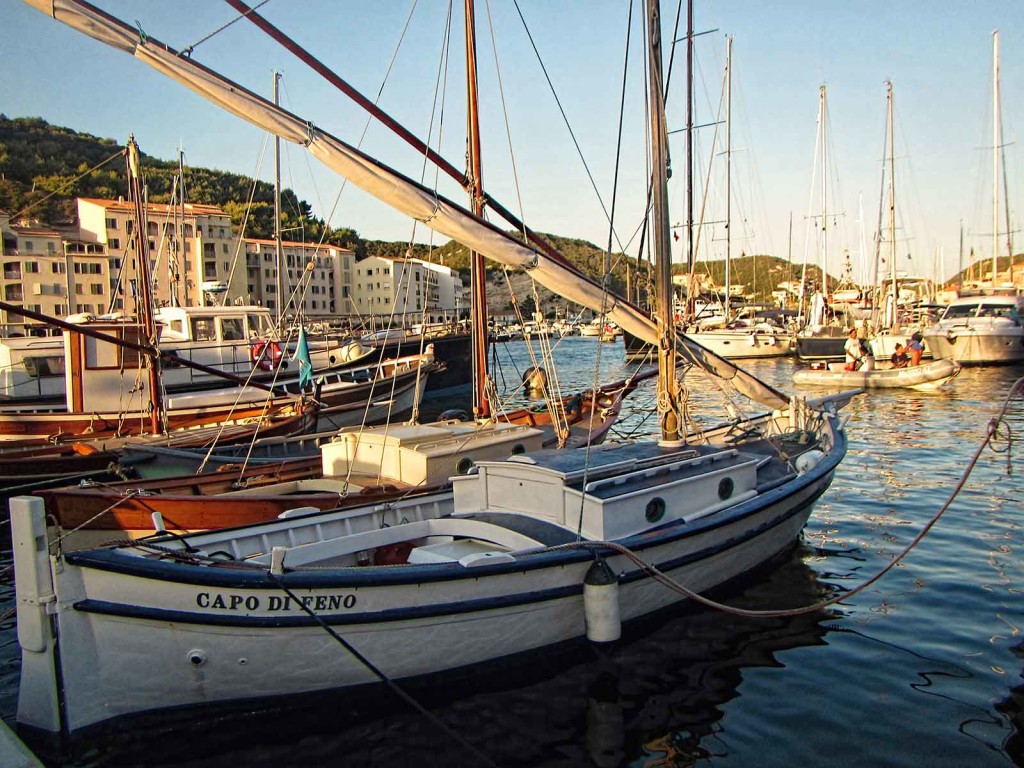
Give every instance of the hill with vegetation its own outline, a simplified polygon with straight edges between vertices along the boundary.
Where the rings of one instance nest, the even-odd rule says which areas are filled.
[[[118,198],[127,188],[123,146],[114,141],[50,124],[39,118],[9,118],[0,114],[0,208],[15,217],[57,224],[74,222],[74,197]],[[314,215],[311,205],[286,188],[282,190],[282,228],[302,231],[306,242],[324,241],[354,250],[358,258],[373,255],[393,257],[410,256],[440,263],[469,276],[469,252],[455,240],[434,248],[420,243],[392,242],[363,239],[354,227],[327,228],[326,222]],[[195,167],[185,168],[185,198],[188,202],[215,205],[226,211],[239,232],[248,212],[245,234],[250,237],[271,238],[274,230],[273,185],[231,172]],[[799,280],[801,267],[770,256],[742,256],[732,261],[732,284],[744,285],[744,293],[755,300],[767,301],[780,282]],[[650,283],[648,263],[614,252],[608,285],[611,291],[644,304]],[[507,280],[501,269],[488,265],[488,288],[494,312],[512,312],[511,291],[529,311],[535,302],[534,289],[525,275],[512,275]],[[588,276],[600,282],[605,274],[606,251],[588,241],[548,234],[543,237]],[[169,202],[178,172],[177,160],[163,160],[142,154],[145,181],[151,202]],[[718,286],[724,285],[724,262],[699,263],[697,273],[708,275],[706,280]],[[542,310],[549,315],[558,307],[558,297],[537,286],[536,293]],[[813,280],[821,279],[817,268],[809,267],[808,276]],[[682,265],[674,265],[677,273],[683,271]],[[570,313],[579,309],[565,308]]]

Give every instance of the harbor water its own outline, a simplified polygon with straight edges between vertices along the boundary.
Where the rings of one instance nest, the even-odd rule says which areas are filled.
[[[255,704],[245,712],[183,713],[175,725],[141,720],[47,762],[54,765],[253,766],[474,766],[482,763],[464,742],[500,766],[914,766],[1024,766],[1024,403],[1016,399],[997,430],[996,449],[985,449],[945,513],[903,560],[870,587],[827,609],[783,618],[752,618],[686,605],[633,628],[610,650],[582,644],[414,693],[457,737],[392,695],[364,702],[340,695],[299,702]],[[876,390],[854,399],[842,412],[848,420],[849,452],[795,547],[783,559],[715,597],[728,605],[759,609],[796,608],[849,592],[878,573],[917,536],[951,498],[1023,367],[969,368],[940,391]],[[628,376],[621,346],[573,336],[557,345],[558,379],[565,393]],[[19,667],[13,588],[7,568],[0,601],[0,717],[14,725]],[[513,389],[532,360],[523,341],[497,347],[498,386]],[[639,430],[641,418],[656,402],[651,380],[630,396],[617,431],[623,436]],[[793,359],[744,362],[749,371],[786,392],[792,392]],[[692,373],[685,379],[696,419],[721,393],[703,374]],[[7,527],[0,537],[2,566],[11,565]],[[455,402],[425,403],[424,419]],[[347,652],[325,635],[323,654]]]

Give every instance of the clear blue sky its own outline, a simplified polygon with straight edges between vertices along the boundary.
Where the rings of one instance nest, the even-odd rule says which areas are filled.
[[[845,248],[857,269],[877,226],[885,118],[885,79],[895,86],[898,207],[900,215],[900,269],[931,274],[941,253],[943,277],[956,270],[961,219],[979,256],[991,256],[992,30],[1000,29],[1003,118],[1013,229],[1021,229],[1024,182],[1016,127],[1024,118],[1024,1],[899,0],[847,2],[696,0],[696,30],[717,30],[697,38],[697,123],[714,122],[724,66],[725,35],[733,35],[733,250],[787,256],[789,221],[793,215],[792,258],[819,261],[817,235],[804,233],[807,214],[822,209],[812,187],[819,85],[828,88],[833,224],[829,237],[829,272],[839,274]],[[122,142],[132,131],[146,153],[169,160],[183,145],[187,163],[272,178],[271,148],[259,163],[265,135],[128,57],[63,26],[18,0],[0,0],[4,29],[0,67],[0,113],[35,117]],[[606,244],[609,227],[511,2],[491,0],[490,7],[519,186],[516,191],[496,78],[487,2],[477,2],[486,186],[492,195],[523,215],[532,228]],[[563,2],[520,0],[521,9],[606,205],[610,203],[628,6],[626,0]],[[259,10],[368,96],[378,92],[413,2],[405,0],[271,1]],[[269,97],[274,69],[282,71],[282,104],[350,143],[360,142],[365,114],[249,23],[241,20],[196,48],[195,59]],[[381,98],[381,105],[418,135],[428,136],[447,7],[439,0],[419,0]],[[295,146],[285,146],[282,179],[335,226],[350,226],[367,238],[428,241],[429,233],[351,187],[339,194],[342,182]],[[100,0],[99,7],[178,49],[197,42],[236,16],[228,5],[214,0]],[[639,38],[634,32],[616,226],[619,241],[635,254],[634,232],[640,220],[646,173]],[[441,152],[461,168],[465,135],[461,7],[455,17],[443,112]],[[422,161],[376,124],[362,142],[371,154],[417,178]],[[681,133],[673,136],[672,220],[684,221],[684,144]],[[670,129],[683,127],[683,48],[677,54],[669,110]],[[721,154],[712,175],[706,221],[724,217]],[[723,227],[709,225],[701,257],[720,258],[724,252]],[[713,129],[698,131],[697,186],[702,188]],[[462,201],[461,191],[442,179],[440,191]],[[676,6],[665,2],[662,16],[671,25]]]

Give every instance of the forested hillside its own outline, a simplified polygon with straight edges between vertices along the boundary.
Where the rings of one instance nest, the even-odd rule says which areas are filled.
[[[9,118],[0,114],[0,208],[10,214],[57,224],[74,220],[74,197],[118,198],[127,187],[122,148],[117,142],[49,124],[40,118]],[[188,202],[217,205],[229,213],[235,226],[240,228],[248,207],[247,237],[273,237],[273,186],[266,182],[256,182],[240,174],[204,168],[185,167],[185,197]],[[325,241],[353,249],[359,258],[371,255],[395,257],[409,255],[438,262],[467,274],[470,266],[467,248],[453,241],[432,249],[425,244],[366,240],[358,234],[358,222],[351,222],[349,226],[328,230]],[[744,292],[764,301],[781,281],[799,279],[801,267],[769,256],[745,256],[732,261],[732,282],[744,285]],[[300,227],[306,241],[319,241],[327,227],[306,202],[287,189],[282,190],[282,227],[292,231]],[[606,251],[585,240],[544,235],[556,248],[586,274],[600,281],[605,271]],[[625,296],[628,283],[633,300],[641,299],[649,280],[645,261],[638,272],[636,260],[612,253],[609,285],[612,291]],[[178,168],[177,159],[159,159],[143,154],[143,166],[151,202],[169,202]],[[507,307],[509,302],[499,270],[492,270],[490,286],[499,293],[496,307]],[[698,267],[720,286],[724,281],[724,263],[715,261]],[[544,290],[538,292],[543,310],[550,311],[556,298]],[[808,272],[812,280],[821,277],[815,267]],[[675,265],[676,273],[684,271],[682,265]]]

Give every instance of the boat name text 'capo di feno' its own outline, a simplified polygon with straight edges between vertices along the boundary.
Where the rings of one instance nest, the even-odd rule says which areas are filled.
[[[350,594],[309,595],[292,597],[287,595],[271,595],[262,597],[254,594],[244,594],[212,592],[199,592],[196,597],[196,605],[199,609],[213,611],[244,611],[252,613],[263,612],[292,612],[303,609],[295,604],[297,599],[304,608],[319,612],[355,608],[357,601],[356,595]]]

